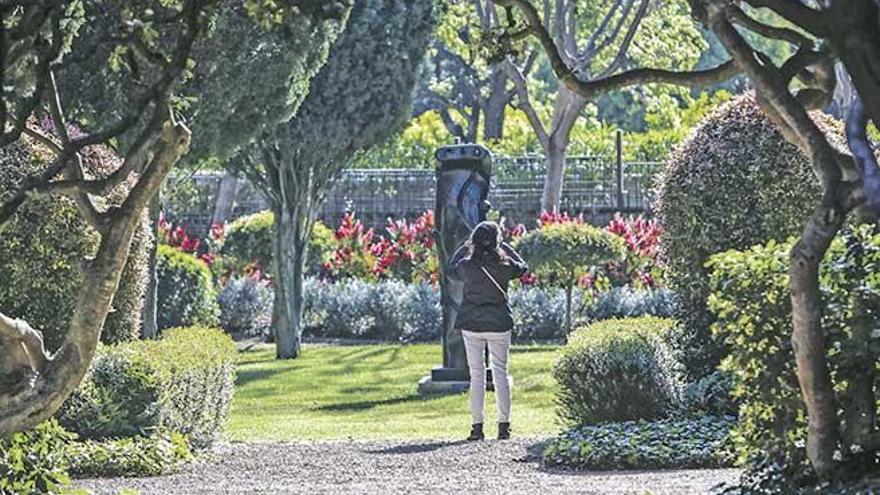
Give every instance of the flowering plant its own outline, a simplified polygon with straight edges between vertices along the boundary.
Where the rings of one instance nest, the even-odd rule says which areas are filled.
[[[657,288],[661,273],[661,268],[658,261],[658,254],[660,239],[663,232],[662,226],[655,220],[648,220],[641,216],[625,219],[618,212],[609,223],[606,230],[622,238],[627,249],[627,257],[623,261],[606,264],[605,270],[615,286],[630,284],[650,288]]]

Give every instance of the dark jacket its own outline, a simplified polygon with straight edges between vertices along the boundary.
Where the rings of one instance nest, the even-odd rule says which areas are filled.
[[[508,244],[502,244],[502,249],[508,256],[500,262],[488,261],[484,264],[470,258],[468,246],[461,246],[452,257],[449,264],[448,275],[464,283],[463,301],[455,325],[457,329],[478,332],[504,332],[513,329],[513,320],[507,298],[507,292],[510,280],[520,277],[527,272],[528,266],[519,255]],[[493,277],[502,290],[488,277],[483,268]]]

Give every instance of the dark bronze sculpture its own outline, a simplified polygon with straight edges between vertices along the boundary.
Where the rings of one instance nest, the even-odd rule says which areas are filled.
[[[487,199],[491,174],[491,154],[485,147],[473,144],[440,147],[434,155],[438,159],[435,216],[437,248],[441,270],[441,290],[442,320],[441,339],[443,351],[443,366],[432,370],[431,378],[433,382],[467,381],[469,377],[463,340],[460,331],[456,330],[455,323],[463,294],[462,282],[450,279],[445,275],[448,262],[454,252],[468,237],[474,226],[485,219],[489,206]]]

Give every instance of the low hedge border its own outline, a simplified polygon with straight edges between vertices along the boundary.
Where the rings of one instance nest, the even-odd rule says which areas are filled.
[[[102,439],[151,435],[162,428],[185,435],[192,447],[198,449],[208,447],[218,436],[227,417],[234,389],[235,365],[237,358],[236,348],[231,339],[220,330],[203,327],[184,327],[164,331],[161,340],[142,341],[102,347],[94,360],[82,384],[64,404],[58,416],[62,425],[85,439]]]

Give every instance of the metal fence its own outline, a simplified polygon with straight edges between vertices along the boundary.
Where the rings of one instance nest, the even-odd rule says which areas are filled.
[[[367,225],[382,226],[388,218],[410,218],[434,207],[435,174],[433,170],[411,169],[353,169],[345,172],[335,185],[323,207],[319,218],[334,226],[345,212],[354,212]],[[566,159],[561,202],[561,210],[603,220],[616,211],[635,214],[650,212],[654,177],[662,164],[658,162],[624,162],[616,158],[589,156],[573,156]],[[496,156],[493,161],[493,174],[489,200],[494,210],[512,221],[526,222],[539,215],[546,167],[543,157],[535,155],[523,156]],[[238,217],[266,209],[266,204],[259,192],[248,184],[241,184],[236,195],[233,217]],[[200,229],[206,227],[212,212],[201,210],[179,211],[176,216],[189,226]],[[196,173],[193,178],[199,190],[209,195],[216,191],[221,173]]]

